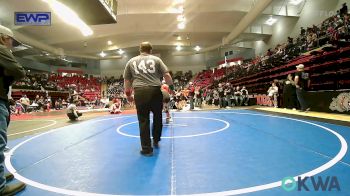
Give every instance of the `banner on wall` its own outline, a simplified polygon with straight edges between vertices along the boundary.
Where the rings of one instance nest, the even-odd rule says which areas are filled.
[[[309,92],[307,93],[306,98],[310,106],[312,111],[323,112],[331,113],[335,113],[350,114],[350,90],[346,90],[348,91],[327,91]],[[267,95],[263,94],[260,94],[256,96],[257,105],[267,106],[271,106],[273,105],[271,100]],[[282,99],[282,95],[278,98]]]
[[[350,111],[350,93],[346,92],[345,93],[341,93],[335,98],[333,98],[331,104],[329,105],[329,109],[333,111],[342,112],[340,113],[345,113]]]
[[[256,94],[256,99],[257,105],[268,106],[272,106],[273,104],[269,96],[268,96],[264,94],[261,95],[261,94],[257,95]]]

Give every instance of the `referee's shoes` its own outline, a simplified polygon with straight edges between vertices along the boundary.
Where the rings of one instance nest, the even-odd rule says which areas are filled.
[[[157,149],[159,148],[159,141],[153,141],[153,147]]]
[[[153,152],[151,151],[142,150],[141,149],[140,154],[144,156],[149,157],[153,156]]]

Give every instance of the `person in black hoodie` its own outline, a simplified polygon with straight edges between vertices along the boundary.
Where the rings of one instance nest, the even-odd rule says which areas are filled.
[[[296,89],[292,74],[289,74],[284,82],[283,93],[283,104],[284,108],[291,109],[296,109],[297,105]]]
[[[10,49],[14,46],[20,43],[14,39],[13,32],[9,29],[5,27],[0,25],[0,195],[13,195],[20,191],[24,189],[26,185],[22,182],[16,183],[9,185],[5,183],[13,178],[12,174],[4,175],[4,158],[5,160],[4,152],[7,142],[7,129],[10,122],[10,114],[9,103],[8,98],[9,88],[14,81],[19,80],[25,77],[25,72],[23,67],[17,62]]]

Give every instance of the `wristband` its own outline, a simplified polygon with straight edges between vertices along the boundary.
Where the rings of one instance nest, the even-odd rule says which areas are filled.
[[[173,91],[174,91],[174,85],[169,85],[169,89]]]

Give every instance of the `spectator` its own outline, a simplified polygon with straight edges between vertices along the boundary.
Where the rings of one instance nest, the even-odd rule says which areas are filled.
[[[224,89],[221,83],[219,83],[217,90],[219,97],[219,107],[221,108],[225,108],[225,100]]]
[[[7,129],[9,125],[10,121],[10,112],[8,96],[9,91],[9,87],[13,84],[15,80],[19,80],[25,76],[25,72],[22,66],[17,62],[10,49],[14,46],[19,45],[19,42],[14,39],[14,35],[12,31],[5,27],[0,25],[0,137],[1,135],[0,144],[0,195],[14,195],[24,189],[26,185],[21,182],[17,183],[7,184],[7,180],[13,179],[15,177],[11,174],[12,175],[5,174],[4,166],[4,162],[5,158],[4,153],[6,147],[7,141]]]
[[[277,108],[278,106],[278,90],[279,90],[275,82],[273,82],[271,87],[269,88],[267,92],[269,97],[270,97],[270,101],[271,100],[274,107]]]
[[[26,95],[23,95],[21,99],[20,98],[20,103],[21,103],[24,109],[23,111],[25,114],[28,110],[28,105],[29,107],[30,103],[29,97],[28,99]]]
[[[55,101],[55,109],[57,110],[61,110],[62,108],[62,100],[60,97],[59,99]]]
[[[201,88],[200,87],[196,87],[195,90],[195,103],[196,107],[200,107],[201,109],[202,105],[202,98],[203,92]]]
[[[300,36],[305,36],[306,32],[306,31],[303,27],[299,28],[301,29],[300,32]]]
[[[242,104],[242,93],[239,86],[237,86],[234,92],[234,102],[235,106],[241,106]]]
[[[220,100],[219,92],[215,89],[214,88],[213,95],[213,103],[216,107],[217,106],[220,104],[219,98]]]
[[[22,104],[21,105],[20,101],[16,101],[15,106],[15,114],[17,115],[21,115],[24,110],[24,108]]]
[[[241,100],[242,98],[242,103],[246,106],[248,106],[249,102],[249,95],[248,91],[244,85],[241,90],[242,96]]]
[[[226,83],[225,90],[224,94],[225,94],[227,105],[227,107],[232,107],[232,101],[231,103],[232,93],[233,90],[230,83]]]
[[[190,110],[193,110],[194,108],[194,100],[195,92],[195,88],[192,82],[190,82],[189,85],[188,90],[189,88],[189,94],[190,106]]]
[[[287,78],[284,83],[283,94],[283,107],[287,109],[296,109],[297,107],[297,102],[296,104],[297,99],[296,94],[296,89],[292,74],[288,74]]]
[[[348,14],[348,8],[346,3],[343,3],[342,8],[340,10],[340,15],[343,16],[343,15]]]
[[[297,97],[301,107],[301,111],[304,112],[306,112],[310,110],[310,108],[308,103],[305,97],[306,93],[306,91],[310,86],[310,81],[309,74],[304,71],[304,65],[302,64],[298,64],[300,65],[296,66],[297,70],[297,72],[295,76],[295,80],[294,80],[296,87],[296,91]]]

